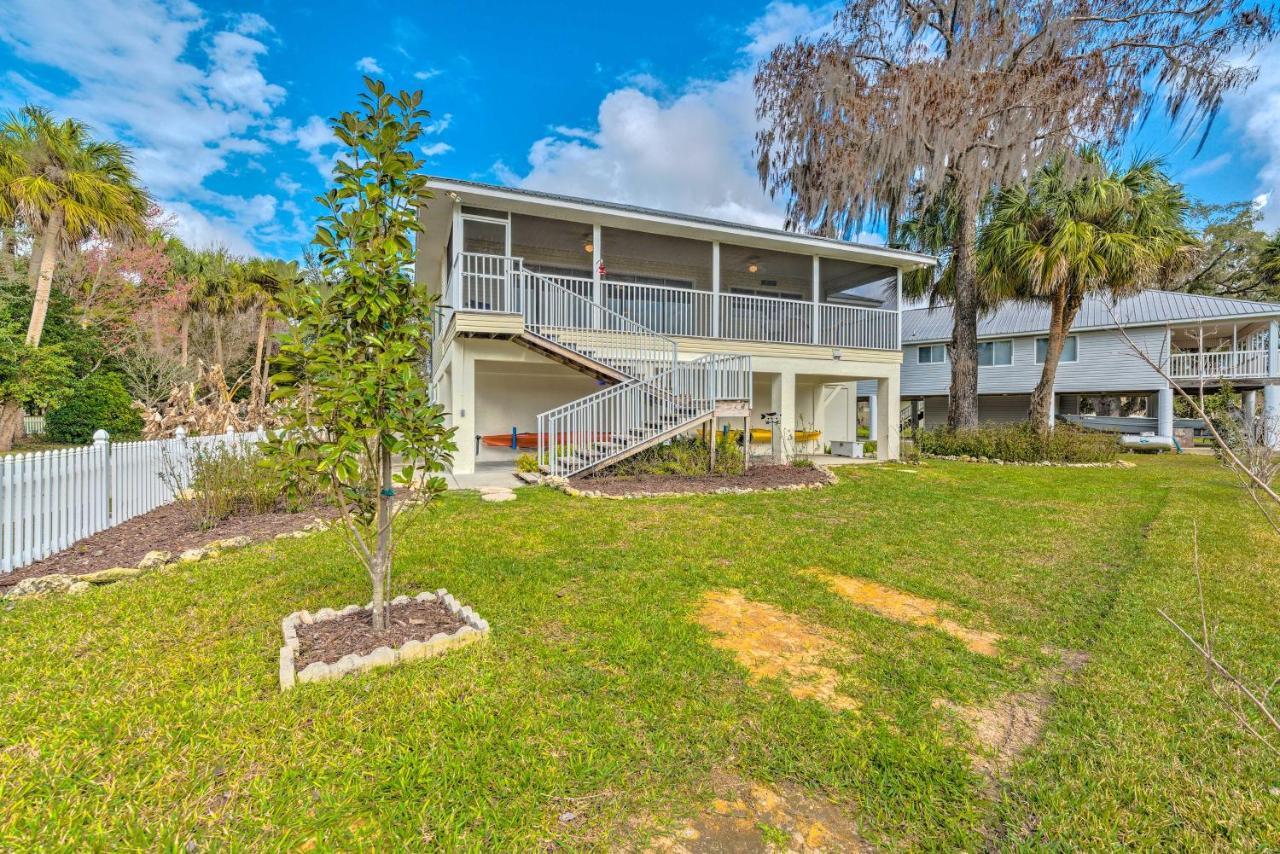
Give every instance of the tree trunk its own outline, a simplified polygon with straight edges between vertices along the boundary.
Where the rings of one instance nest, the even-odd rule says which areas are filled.
[[[260,312],[257,334],[254,364],[251,383],[251,409],[265,402],[264,365],[264,351],[268,318],[268,310],[264,305]]]
[[[39,345],[47,313],[57,252],[57,244],[61,237],[63,214],[61,208],[55,208],[51,214],[41,241],[43,245],[37,270],[37,275],[33,305],[25,342],[28,346],[35,347]]]
[[[189,338],[190,328],[190,312],[184,312],[181,322],[180,329],[180,361],[183,368],[187,368],[188,362]]]
[[[154,352],[159,355],[162,349],[162,343],[161,326],[158,306],[152,305],[150,312],[150,316],[152,336],[152,344]]]
[[[377,536],[371,578],[373,583],[372,620],[374,631],[382,631],[386,629],[385,601],[387,592],[386,588],[391,566],[392,541],[391,520],[393,494],[392,483],[392,457],[389,449],[380,442],[379,453],[380,481],[381,487],[376,518]]]
[[[43,239],[43,233],[33,234],[31,250],[28,266],[28,279],[30,290],[35,291],[37,286],[38,270],[42,260],[44,244]]]
[[[1032,395],[1029,416],[1031,422],[1041,434],[1047,434],[1053,430],[1053,409],[1052,404],[1057,371],[1068,334],[1082,301],[1081,295],[1069,285],[1065,285],[1055,293],[1051,303],[1051,314],[1046,354],[1041,377]]]
[[[975,429],[978,423],[977,402],[978,371],[977,360],[977,327],[979,308],[976,260],[976,232],[977,202],[970,192],[964,191],[957,194],[960,208],[957,214],[956,232],[952,249],[952,261],[954,268],[953,331],[948,349],[951,365],[951,383],[948,407],[948,427],[953,430]]]
[[[13,444],[21,429],[23,421],[23,412],[21,406],[11,401],[7,401],[0,405],[0,452],[6,452],[12,449]]]

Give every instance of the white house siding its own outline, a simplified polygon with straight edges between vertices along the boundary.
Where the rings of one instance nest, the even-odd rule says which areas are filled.
[[[1117,331],[1078,332],[1078,361],[1059,365],[1055,385],[1057,393],[1085,392],[1100,393],[1156,390],[1165,384],[1159,374],[1135,355]],[[1030,394],[1039,380],[1043,366],[1035,362],[1035,339],[1042,336],[1014,337],[1013,365],[979,367],[979,394]],[[904,349],[902,372],[902,394],[903,398],[947,395],[950,384],[950,364],[918,364],[918,344],[908,344]],[[1164,351],[1165,329],[1157,327],[1145,327],[1128,332],[1133,341],[1155,358]]]

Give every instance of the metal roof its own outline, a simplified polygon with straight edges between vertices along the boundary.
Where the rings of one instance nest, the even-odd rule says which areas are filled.
[[[822,243],[844,250],[857,249],[910,262],[916,265],[934,265],[938,262],[934,256],[880,245],[860,243],[781,229],[772,228],[608,201],[569,196],[543,191],[512,187],[441,176],[429,176],[430,183],[445,187],[456,186],[462,189],[472,189],[480,193],[511,194],[547,202],[594,208],[635,216],[652,217],[712,228],[742,230],[770,237]]]
[[[1235,319],[1259,319],[1270,316],[1280,317],[1280,304],[1169,291],[1149,290],[1121,299],[1113,307],[1108,297],[1092,293],[1085,300],[1072,327],[1072,331],[1115,328],[1118,322],[1126,326],[1144,326],[1189,323],[1200,321]],[[1048,332],[1050,307],[1044,302],[1012,301],[979,318],[978,335],[982,338],[1036,334]],[[949,305],[934,309],[924,308],[903,311],[903,343],[913,343],[950,340],[952,328],[952,311]]]

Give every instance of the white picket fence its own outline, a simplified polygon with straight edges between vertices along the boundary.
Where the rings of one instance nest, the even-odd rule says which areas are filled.
[[[185,488],[190,482],[193,458],[203,449],[218,446],[239,450],[254,446],[266,436],[261,429],[252,432],[113,443],[105,431],[97,431],[93,445],[0,457],[0,573],[6,573],[65,549],[80,539],[109,528],[175,500],[174,487]]]
[[[44,433],[45,429],[45,416],[24,416],[23,421],[23,426],[25,434],[30,435],[39,435]]]

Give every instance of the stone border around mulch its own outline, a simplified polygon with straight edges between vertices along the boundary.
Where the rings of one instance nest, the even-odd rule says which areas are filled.
[[[225,552],[246,547],[255,542],[247,535],[211,541],[202,547],[184,550],[176,556],[166,550],[149,551],[135,567],[114,567],[78,575],[55,573],[28,578],[20,581],[0,597],[11,600],[42,597],[51,594],[80,595],[95,586],[102,586],[130,580],[170,565],[188,565],[219,556]],[[278,533],[273,539],[304,538],[328,529],[333,524],[317,518],[298,531]]]
[[[585,490],[574,487],[568,479],[561,477],[544,477],[540,482],[574,497],[580,497],[611,500],[619,500],[660,497],[686,497],[700,495],[736,495],[776,491],[795,491],[825,488],[836,483],[838,478],[829,468],[816,464],[813,468],[823,476],[823,482],[783,485],[763,487],[722,487],[704,492],[688,491],[644,491],[619,494],[608,494],[595,490]]]
[[[341,609],[321,608],[314,614],[305,610],[292,613],[282,620],[283,643],[279,655],[279,678],[281,691],[288,691],[300,683],[328,681],[404,662],[433,657],[453,648],[459,647],[487,638],[490,632],[489,623],[468,606],[462,605],[442,587],[434,593],[423,592],[412,598],[424,602],[438,600],[465,624],[451,633],[438,632],[425,641],[409,640],[397,649],[381,646],[365,655],[349,654],[332,663],[314,662],[300,671],[296,670],[295,663],[299,646],[296,627],[334,619],[373,607],[371,602],[363,606],[352,604]],[[410,602],[411,596],[398,596],[389,603],[393,606]]]
[[[1014,466],[1072,468],[1106,468],[1129,469],[1137,467],[1135,463],[1120,459],[1108,462],[1093,462],[1077,463],[1050,461],[1027,462],[1023,461],[1007,461],[995,458],[973,456],[921,454],[922,459],[927,459]]]

